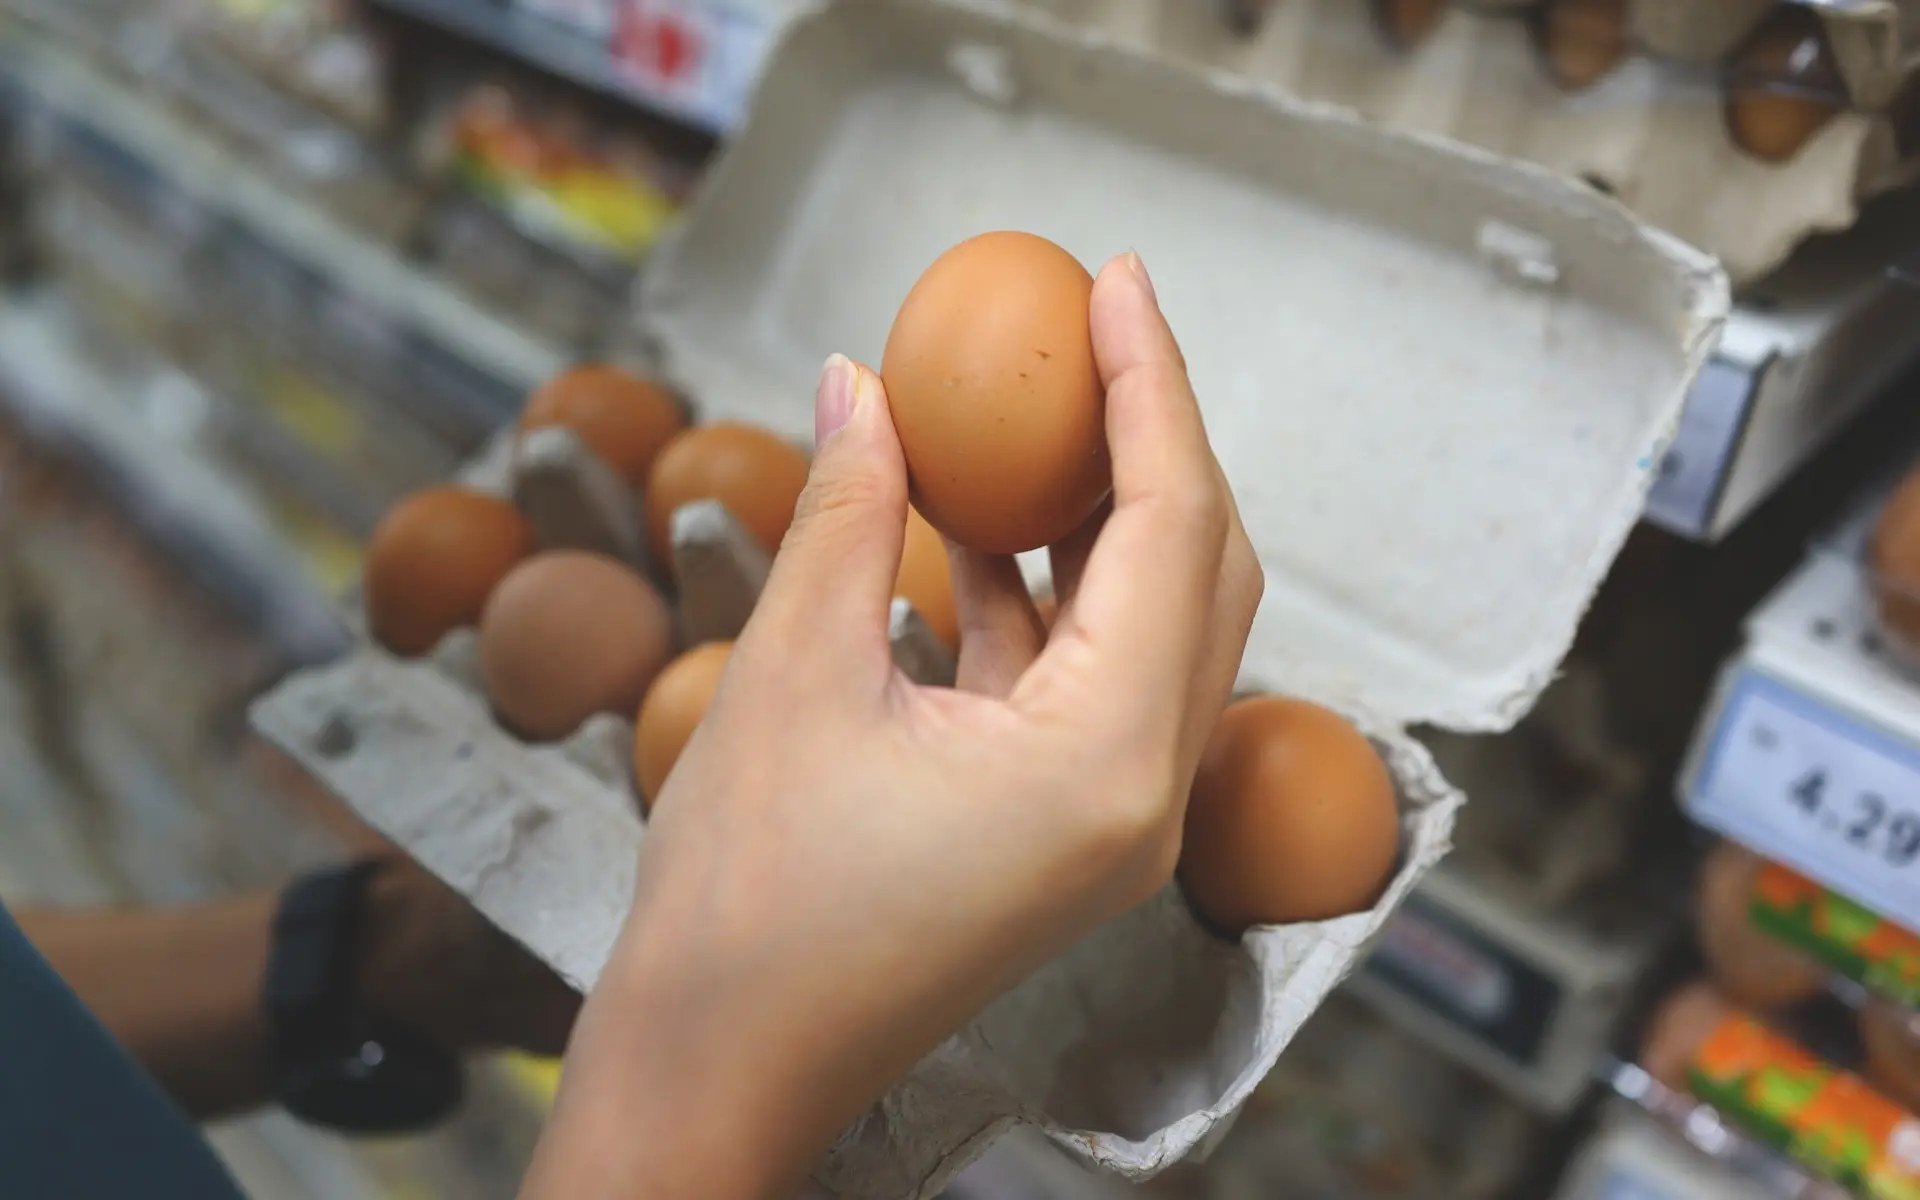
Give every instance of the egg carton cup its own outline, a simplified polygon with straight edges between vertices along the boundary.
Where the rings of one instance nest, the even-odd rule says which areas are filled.
[[[1156,0],[1021,0],[1098,37],[1270,84],[1310,98],[1349,107],[1367,119],[1406,132],[1449,137],[1593,182],[1630,205],[1642,218],[1720,257],[1737,286],[1760,280],[1809,235],[1848,228],[1864,201],[1920,178],[1914,146],[1904,155],[1886,108],[1906,88],[1920,86],[1920,3],[1879,0],[1816,7],[1857,110],[1840,114],[1788,163],[1768,163],[1740,151],[1726,133],[1718,81],[1712,69],[1774,7],[1770,0],[1638,0],[1632,16],[1646,50],[1592,89],[1571,94],[1544,74],[1525,22],[1498,11],[1525,7],[1519,0],[1450,12],[1426,43],[1405,53],[1389,47],[1376,31],[1367,0],[1292,0],[1274,4],[1250,34],[1235,34],[1214,6]]]
[[[1372,739],[1392,772],[1402,813],[1401,863],[1369,911],[1222,940],[1204,930],[1173,887],[1098,930],[994,1003],[926,1058],[836,1142],[815,1175],[832,1192],[862,1200],[928,1197],[1011,1126],[1035,1128],[1082,1164],[1139,1180],[1213,1147],[1267,1070],[1445,849],[1460,797],[1407,729],[1501,730],[1525,714],[1569,644],[1581,611],[1632,524],[1728,302],[1725,278],[1710,261],[1590,189],[1471,148],[1382,129],[1225,73],[1202,71],[1005,3],[970,0],[843,0],[806,7],[773,48],[751,109],[680,228],[648,260],[627,340],[709,420],[742,420],[804,442],[819,363],[836,349],[875,364],[897,307],[924,266],[952,244],[987,229],[1018,227],[1053,239],[1088,264],[1137,246],[1184,348],[1217,452],[1269,581],[1238,686],[1307,697],[1347,713]],[[597,978],[631,899],[634,858],[645,832],[625,782],[623,731],[600,719],[563,744],[529,748],[500,731],[460,663],[462,634],[432,663],[402,663],[373,648],[287,681],[253,710],[261,729],[576,986]],[[765,562],[734,552],[712,510],[676,519],[683,622],[734,626],[757,591]],[[550,465],[576,453],[559,439],[523,449],[518,492],[548,544],[587,544],[639,555],[633,530],[582,528],[564,513],[595,510],[593,473]],[[922,680],[952,676],[909,609],[895,602],[896,662]],[[469,476],[502,488],[517,473],[503,449]]]
[[[1256,929],[1237,942],[1225,942],[1199,925],[1175,885],[1096,932],[1013,989],[926,1058],[836,1143],[815,1176],[834,1195],[862,1200],[934,1197],[950,1178],[1014,1124],[1030,1124],[1081,1163],[1143,1180],[1212,1143],[1272,1066],[1299,1026],[1352,965],[1420,875],[1442,856],[1460,796],[1439,777],[1425,751],[1403,735],[1375,735],[1395,778],[1402,807],[1402,863],[1384,897],[1369,911],[1331,922]],[[259,729],[573,986],[586,991],[597,981],[632,902],[635,868],[645,829],[630,792],[631,721],[598,715],[561,743],[529,747],[494,722],[480,688],[473,634],[458,630],[425,660],[408,663],[367,647],[339,663],[297,675],[253,710]]]
[[[1912,0],[1812,0],[1807,6],[1821,18],[1847,81],[1856,94],[1877,103],[1893,95],[1888,81],[1896,77],[1905,53],[1920,50],[1920,4]],[[1707,65],[1722,60],[1776,8],[1782,0],[1630,0],[1627,6],[1629,35],[1634,43],[1659,56]],[[1036,4],[1081,18],[1103,6],[1124,7],[1139,29],[1151,29],[1162,10],[1179,0],[1033,0]],[[1259,27],[1283,4],[1283,0],[1216,0],[1215,6],[1230,16],[1229,27],[1242,30]],[[1481,15],[1518,16],[1537,6],[1539,0],[1475,0],[1470,7]],[[1371,0],[1346,0],[1356,7],[1369,7]]]
[[[1339,921],[1255,930],[1233,943],[1204,930],[1175,885],[1091,936],[1014,989],[922,1063],[834,1146],[817,1176],[836,1195],[853,1198],[931,1197],[984,1147],[1016,1123],[1032,1124],[1078,1159],[1143,1179],[1189,1154],[1250,1095],[1314,1005],[1299,1002],[1301,989],[1330,990],[1417,878],[1443,854],[1460,796],[1440,778],[1424,748],[1400,733],[1373,731],[1375,745],[1393,772],[1403,815],[1400,866],[1374,909]],[[487,705],[473,630],[453,631],[423,660],[400,660],[364,640],[346,660],[296,676],[254,709],[260,730],[351,803],[373,823],[578,989],[597,980],[629,907],[645,823],[632,796],[632,720],[602,713],[561,742],[529,746],[501,727]],[[467,485],[511,497],[532,522],[541,547],[592,550],[646,568],[636,510],[623,484],[567,429],[549,429],[502,441],[461,475]],[[674,558],[686,642],[737,636],[766,580],[771,559],[717,502],[684,505],[673,517]],[[896,663],[917,682],[951,684],[955,659],[905,600],[895,599],[889,622]]]

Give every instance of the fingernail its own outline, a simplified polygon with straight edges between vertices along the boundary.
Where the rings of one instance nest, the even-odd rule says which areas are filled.
[[[1154,300],[1157,305],[1157,294],[1149,274],[1142,259],[1136,251],[1129,249],[1127,257],[1127,267],[1138,281],[1150,299]]]
[[[836,352],[826,360],[819,379],[816,398],[816,447],[822,445],[845,426],[853,413],[858,370],[849,358]]]

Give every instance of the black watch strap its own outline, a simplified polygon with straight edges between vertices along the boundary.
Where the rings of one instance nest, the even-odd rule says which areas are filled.
[[[368,916],[365,902],[368,889],[385,861],[368,859],[304,876],[286,889],[274,920],[262,1003],[272,1028],[278,1098],[292,1114],[316,1125],[354,1133],[398,1133],[422,1129],[440,1121],[456,1106],[465,1087],[459,1060],[427,1039],[367,1013],[360,1003],[354,979]]]

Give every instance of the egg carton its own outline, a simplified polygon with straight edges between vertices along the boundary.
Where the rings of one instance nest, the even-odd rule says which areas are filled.
[[[1418,879],[1444,852],[1460,797],[1407,730],[1416,724],[1498,731],[1525,714],[1569,644],[1580,613],[1642,507],[1653,471],[1728,305],[1726,279],[1711,261],[1586,187],[1470,148],[1391,131],[989,0],[836,0],[801,14],[774,48],[746,122],[721,156],[682,228],[649,259],[627,340],[708,419],[745,420],[802,443],[811,435],[813,379],[831,350],[876,363],[895,310],[921,270],[948,246],[988,228],[1027,228],[1093,263],[1135,245],[1184,346],[1215,446],[1269,580],[1239,680],[1242,690],[1299,694],[1340,709],[1369,734],[1393,773],[1403,813],[1401,865],[1369,912],[1219,940],[1203,930],[1172,887],[1090,936],[1008,993],[932,1053],[833,1146],[815,1177],[847,1198],[929,1197],[1008,1127],[1032,1126],[1080,1163],[1139,1180],[1212,1147],[1299,1027],[1358,960]],[[291,678],[254,710],[259,727],[573,983],[593,983],[629,904],[642,822],[621,788],[622,723],[597,720],[566,744],[527,748],[503,734],[459,674],[365,650],[331,667]],[[711,596],[682,604],[688,621],[727,602]],[[633,531],[608,546],[636,554]]]
[[[1920,4],[1913,0],[1803,0],[1822,20],[1848,86],[1863,100],[1877,105],[1893,95],[1904,53],[1920,49]],[[1657,56],[1706,65],[1720,61],[1758,27],[1783,0],[1627,0],[1628,27],[1632,41]],[[1122,8],[1151,21],[1154,10],[1179,4],[1179,0],[1034,0],[1043,6],[1081,16],[1103,6]],[[1280,0],[1216,0],[1216,7],[1229,17],[1230,27],[1245,29],[1264,23],[1282,4]],[[1512,16],[1537,6],[1538,0],[1479,0],[1462,6],[1484,15]],[[1374,0],[1349,0],[1356,7],[1369,7]]]
[[[1217,5],[1171,0],[1022,0],[1094,34],[1352,108],[1366,118],[1399,130],[1450,137],[1595,183],[1632,206],[1643,219],[1719,256],[1737,285],[1755,281],[1779,265],[1807,235],[1849,227],[1864,200],[1920,178],[1919,146],[1902,148],[1885,110],[1920,80],[1920,2],[1883,0],[1815,5],[1856,109],[1836,117],[1790,162],[1771,164],[1741,152],[1726,135],[1717,78],[1711,70],[1776,6],[1773,0],[1636,0],[1631,17],[1643,52],[1592,89],[1570,94],[1542,72],[1518,0],[1455,7],[1423,45],[1405,52],[1390,48],[1375,30],[1368,0],[1297,0],[1268,4],[1250,33],[1236,33]],[[1909,121],[1920,122],[1920,100],[1911,100]]]

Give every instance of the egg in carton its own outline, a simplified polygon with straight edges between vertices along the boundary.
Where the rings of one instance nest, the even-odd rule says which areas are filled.
[[[1510,727],[1540,693],[1638,509],[1727,304],[1726,280],[1709,260],[1585,187],[1466,147],[1388,131],[990,0],[836,0],[801,15],[771,53],[754,104],[680,229],[644,271],[630,339],[713,420],[748,421],[798,441],[812,432],[811,384],[831,350],[876,363],[895,310],[920,271],[947,247],[988,228],[1030,229],[1091,263],[1136,244],[1185,350],[1213,441],[1269,581],[1241,671],[1240,690],[1298,694],[1340,710],[1368,734],[1392,773],[1401,812],[1401,861],[1383,896],[1367,912],[1221,939],[1205,931],[1172,885],[1041,968],[935,1049],[833,1145],[815,1176],[836,1194],[867,1200],[931,1196],[1004,1130],[1025,1124],[1083,1164],[1139,1180],[1212,1147],[1285,1047],[1445,849],[1460,797],[1407,730],[1422,723],[1483,732]],[[368,648],[337,666],[292,677],[254,710],[259,726],[571,982],[592,984],[626,913],[643,826],[626,792],[579,762],[620,763],[590,728],[562,747],[526,748],[499,731],[472,690]],[[684,547],[732,565],[739,591],[684,607],[739,608],[758,581],[709,509],[678,520]],[[569,508],[564,489],[527,507]]]
[[[1570,7],[1570,22],[1620,20],[1627,40],[1657,55],[1681,61],[1710,64],[1721,61],[1777,9],[1781,0],[1600,0],[1576,0]],[[1905,52],[1913,50],[1920,31],[1920,5],[1911,0],[1816,0],[1806,6],[1821,20],[1845,78],[1858,96],[1874,104],[1891,96],[1888,81],[1898,77]],[[1431,22],[1451,6],[1489,15],[1536,17],[1547,6],[1540,0],[1480,0],[1467,4],[1453,4],[1448,0],[1350,0],[1353,6],[1374,9],[1416,26]],[[1144,18],[1148,25],[1169,6],[1168,0],[1032,0],[1038,4],[1083,19],[1102,4],[1129,11],[1136,23]],[[1259,28],[1281,4],[1281,0],[1216,0],[1231,29],[1243,33]]]
[[[1849,227],[1863,201],[1920,178],[1920,7],[1909,0],[1798,6],[1765,0],[1633,0],[1630,11],[1632,52],[1590,86],[1570,91],[1555,81],[1525,18],[1539,7],[1522,0],[1451,6],[1417,45],[1398,49],[1380,32],[1371,0],[1296,0],[1259,6],[1258,20],[1222,21],[1218,6],[1148,0],[1026,0],[1102,37],[1283,87],[1300,95],[1339,104],[1398,130],[1450,137],[1590,181],[1629,204],[1644,219],[1720,257],[1737,286],[1762,278],[1809,235]],[[1767,30],[1769,20],[1820,29],[1830,58],[1820,70],[1843,108],[1783,161],[1767,161],[1738,147],[1730,135],[1722,90],[1723,64]],[[1787,139],[1795,118],[1775,110],[1748,118],[1757,136]],[[1769,68],[1808,67],[1792,49],[1800,39],[1779,29]]]

